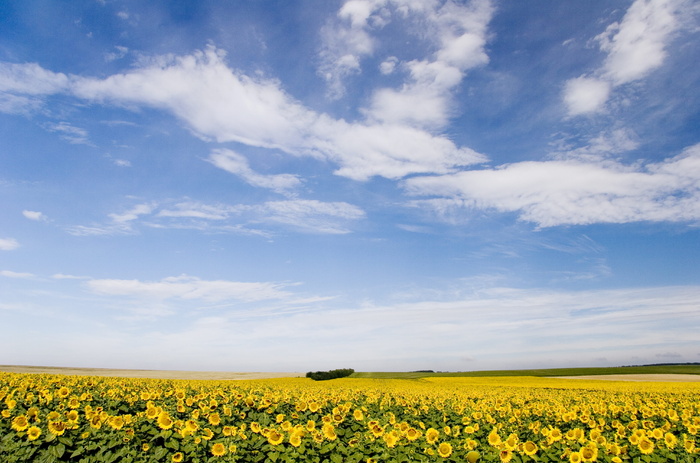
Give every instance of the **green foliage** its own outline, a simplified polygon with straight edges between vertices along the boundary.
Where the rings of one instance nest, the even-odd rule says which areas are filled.
[[[312,379],[316,381],[328,380],[350,376],[354,373],[354,370],[350,368],[343,369],[338,369],[327,371],[306,372],[306,377]]]

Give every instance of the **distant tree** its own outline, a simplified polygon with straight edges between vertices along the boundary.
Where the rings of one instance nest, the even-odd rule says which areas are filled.
[[[316,381],[328,380],[333,379],[349,376],[354,373],[354,369],[348,368],[343,369],[338,369],[327,371],[306,372],[306,377]]]

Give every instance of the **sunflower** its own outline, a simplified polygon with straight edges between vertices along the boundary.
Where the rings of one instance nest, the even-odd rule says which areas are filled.
[[[647,455],[652,453],[654,449],[654,445],[652,441],[646,437],[644,437],[639,440],[638,447],[641,453]]]
[[[353,412],[353,416],[355,420],[359,421],[363,421],[364,419],[364,415],[362,410],[360,409],[355,409]]]
[[[227,450],[224,444],[222,443],[216,443],[212,446],[211,451],[212,455],[219,457],[225,455]]]
[[[26,430],[29,426],[29,424],[26,416],[22,415],[20,415],[13,419],[12,424],[11,426],[13,430],[18,431],[22,431]]]
[[[536,454],[538,450],[537,446],[534,442],[530,441],[526,441],[523,445],[523,451],[526,455],[531,456]]]
[[[27,433],[28,440],[32,441],[37,439],[40,437],[41,433],[41,429],[35,426],[32,426],[28,428]]]
[[[508,449],[504,449],[499,452],[499,456],[502,463],[506,463],[510,462],[513,457],[513,451]]]
[[[337,435],[334,427],[330,424],[324,424],[322,428],[322,432],[324,437],[328,440],[334,441],[337,437]]]
[[[582,456],[580,452],[572,452],[569,456],[569,462],[572,463],[578,463],[582,462]]]
[[[474,450],[472,450],[467,453],[466,458],[467,462],[470,463],[476,463],[480,458],[480,453]]]
[[[300,446],[302,441],[301,436],[301,435],[297,433],[293,433],[290,437],[289,440],[290,444],[295,447],[299,447]]]
[[[674,434],[670,433],[666,433],[664,436],[664,440],[667,447],[667,448],[672,449],[675,447],[678,441],[677,437]]]
[[[388,447],[390,448],[394,448],[398,442],[399,440],[399,436],[395,433],[397,432],[393,431],[383,435],[383,439]]]
[[[501,439],[495,428],[489,433],[488,438],[488,442],[490,446],[496,447],[500,445],[501,443]]]
[[[49,432],[57,436],[60,436],[64,434],[66,427],[66,423],[58,421],[54,422],[49,422],[48,427]]]
[[[421,432],[416,429],[412,427],[410,427],[406,432],[405,434],[406,438],[410,441],[414,441],[418,439],[421,435]]]
[[[584,462],[592,462],[597,460],[598,452],[598,448],[590,444],[585,447],[581,448],[580,453],[581,453],[581,457]]]
[[[153,419],[157,418],[161,410],[157,407],[152,407],[148,406],[146,410],[146,417],[149,419]]]
[[[438,455],[444,458],[445,458],[449,457],[452,453],[452,445],[447,442],[443,442],[439,444],[438,449]]]
[[[426,441],[431,444],[435,443],[439,437],[439,431],[433,428],[429,428],[426,432]]]
[[[157,421],[157,425],[162,429],[166,430],[172,428],[173,424],[173,421],[168,413],[164,411],[162,411],[158,416]]]
[[[108,423],[113,429],[117,430],[121,429],[124,425],[124,418],[120,416],[112,416],[114,417],[110,417]]]
[[[171,460],[175,463],[179,463],[183,461],[184,459],[184,454],[181,452],[175,452],[177,453],[173,454]]]
[[[221,420],[219,413],[211,413],[208,418],[209,423],[214,426],[216,426],[220,424]]]
[[[282,434],[275,430],[271,430],[268,434],[267,438],[268,442],[272,445],[278,445],[282,443],[284,438],[283,434]]]

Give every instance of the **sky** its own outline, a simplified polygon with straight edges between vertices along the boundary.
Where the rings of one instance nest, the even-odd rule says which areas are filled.
[[[484,0],[259,0],[255,1],[5,0],[0,7],[0,364],[145,369],[302,372],[346,367],[361,371],[455,371],[700,362],[700,47],[700,4],[691,0],[492,1]]]

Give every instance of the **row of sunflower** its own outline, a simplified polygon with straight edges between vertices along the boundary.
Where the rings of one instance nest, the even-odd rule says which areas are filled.
[[[210,462],[217,461],[264,462],[374,462],[385,461],[516,462],[691,462],[700,461],[700,385],[691,383],[623,383],[534,378],[435,378],[420,380],[378,380],[349,378],[320,383],[302,377],[252,381],[185,381],[0,373],[0,462]]]

